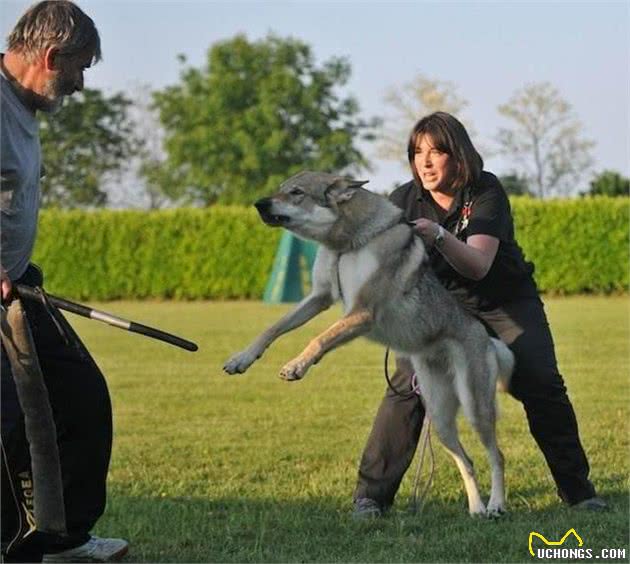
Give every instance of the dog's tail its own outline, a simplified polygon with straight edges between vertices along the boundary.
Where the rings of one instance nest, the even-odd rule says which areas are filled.
[[[515,364],[515,359],[511,350],[500,339],[491,338],[491,341],[494,348],[498,364],[497,385],[497,389],[504,392],[508,391]]]

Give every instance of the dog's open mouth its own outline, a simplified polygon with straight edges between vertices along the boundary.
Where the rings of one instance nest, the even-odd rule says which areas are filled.
[[[272,226],[280,226],[287,225],[290,221],[290,217],[283,215],[278,215],[266,213],[260,213],[261,218],[267,225]]]
[[[262,198],[254,204],[261,218],[267,225],[274,226],[283,226],[289,224],[291,218],[285,215],[272,213],[273,206],[273,202],[271,198]]]

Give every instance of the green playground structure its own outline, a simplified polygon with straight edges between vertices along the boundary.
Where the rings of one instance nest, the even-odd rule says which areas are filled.
[[[278,246],[271,274],[266,287],[263,298],[264,302],[269,303],[298,302],[310,291],[311,283],[311,273],[318,247],[316,243],[300,239],[288,231],[284,231]]]

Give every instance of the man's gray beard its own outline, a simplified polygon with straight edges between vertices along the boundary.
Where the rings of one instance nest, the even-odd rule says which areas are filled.
[[[45,91],[43,96],[38,96],[36,100],[34,100],[35,104],[37,110],[50,114],[55,114],[61,109],[65,96],[59,92],[62,90],[62,81],[54,79],[46,85]]]
[[[38,107],[37,108],[38,110],[48,114],[54,114],[58,113],[62,106],[65,96],[60,96],[60,97],[52,99],[41,97],[37,102]]]

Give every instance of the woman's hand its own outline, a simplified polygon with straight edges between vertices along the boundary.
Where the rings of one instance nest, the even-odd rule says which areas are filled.
[[[459,240],[448,231],[444,231],[444,238],[438,247],[439,251],[446,260],[458,273],[467,278],[478,281],[484,278],[492,266],[499,247],[499,239],[493,236],[480,234],[471,236],[464,242]],[[415,230],[421,237],[428,247],[434,246],[440,228],[438,224],[424,217],[414,221],[415,225]]]
[[[414,229],[421,237],[426,245],[430,247],[434,245],[437,236],[439,231],[439,226],[436,222],[423,218],[421,218],[414,221],[415,226]]]

